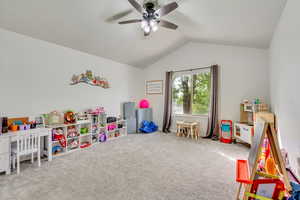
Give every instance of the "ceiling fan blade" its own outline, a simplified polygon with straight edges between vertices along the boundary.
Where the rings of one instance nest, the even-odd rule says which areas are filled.
[[[143,7],[135,0],[128,0],[131,5],[139,12],[142,13],[143,11]]]
[[[112,16],[106,19],[105,21],[110,23],[111,22],[117,21],[118,20],[128,15],[134,11],[132,9],[128,9],[128,10],[123,11]]]
[[[179,27],[177,25],[168,21],[164,20],[160,20],[159,25],[166,28],[175,30]]]
[[[134,20],[130,20],[118,22],[120,24],[127,24],[134,23],[138,23],[142,21],[141,19],[132,19]]]
[[[176,7],[177,9],[179,5],[175,2],[171,2],[173,3],[170,3],[162,7],[155,12],[156,13],[161,17],[166,15],[170,13],[176,9]]]

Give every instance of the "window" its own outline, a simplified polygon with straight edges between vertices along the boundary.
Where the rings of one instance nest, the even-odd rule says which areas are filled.
[[[209,69],[203,69],[201,70],[189,71],[183,72],[179,72],[175,73],[173,78],[172,93],[172,97],[173,113],[176,114],[202,115],[207,115],[209,111],[210,104],[211,90],[211,75]]]

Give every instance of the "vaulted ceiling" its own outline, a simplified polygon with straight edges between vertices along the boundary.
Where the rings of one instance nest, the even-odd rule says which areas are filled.
[[[111,59],[123,63],[138,67],[145,67],[150,65],[177,48],[189,41],[195,41],[263,48],[268,48],[272,35],[285,4],[287,0],[178,0],[179,9],[165,18],[179,25],[179,29],[174,31],[161,28],[149,37],[144,37],[139,24],[121,25],[108,20],[118,13],[132,8],[127,0],[9,0],[0,0],[0,27],[39,39],[51,42],[95,55]],[[139,12],[133,12],[121,20],[140,18]],[[159,4],[165,4],[171,0],[159,0]]]

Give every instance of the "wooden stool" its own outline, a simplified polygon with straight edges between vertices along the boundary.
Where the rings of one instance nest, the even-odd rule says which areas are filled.
[[[176,129],[177,127],[176,134],[176,135],[180,137],[184,135],[185,135],[185,131],[183,126],[184,122],[182,121],[177,121],[176,124]]]

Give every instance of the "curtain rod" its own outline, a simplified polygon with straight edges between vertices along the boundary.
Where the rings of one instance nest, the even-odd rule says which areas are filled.
[[[211,66],[215,66],[213,65],[206,67],[202,67],[187,69],[183,70],[171,71],[172,72],[182,72],[189,71],[193,71],[201,69],[207,69],[213,67]]]

